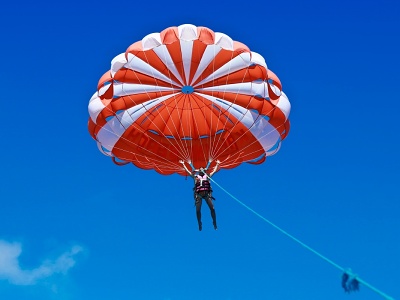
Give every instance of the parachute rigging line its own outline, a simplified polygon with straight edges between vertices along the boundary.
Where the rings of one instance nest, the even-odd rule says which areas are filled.
[[[356,274],[352,273],[351,269],[346,269],[337,264],[323,255],[312,248],[295,237],[272,222],[241,201],[229,192],[219,184],[213,179],[207,175],[210,180],[234,200],[251,212],[270,225],[282,233],[302,246],[322,259],[332,265],[338,269],[343,272],[342,281],[342,286],[346,292],[357,291],[358,289],[358,283],[362,284],[378,294],[387,300],[396,300],[363,280]]]

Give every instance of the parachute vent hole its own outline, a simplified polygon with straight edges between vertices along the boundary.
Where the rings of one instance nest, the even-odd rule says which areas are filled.
[[[159,133],[157,131],[153,130],[147,130],[150,132],[154,134],[159,135]]]
[[[182,90],[182,93],[186,94],[190,94],[194,92],[194,88],[191,86],[183,86],[181,92]]]

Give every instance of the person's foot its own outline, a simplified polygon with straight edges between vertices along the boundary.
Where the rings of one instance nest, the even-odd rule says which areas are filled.
[[[200,231],[202,231],[202,223],[200,223],[198,224],[199,230]]]
[[[215,230],[217,230],[217,225],[215,221],[214,220],[213,225]]]

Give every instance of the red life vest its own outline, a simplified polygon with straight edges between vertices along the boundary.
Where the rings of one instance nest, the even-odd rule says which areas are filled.
[[[210,181],[208,179],[207,175],[204,174],[203,176],[197,175],[196,176],[195,188],[194,188],[196,193],[205,191],[207,192],[211,191]]]

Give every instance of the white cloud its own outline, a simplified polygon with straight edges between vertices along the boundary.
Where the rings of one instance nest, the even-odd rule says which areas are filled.
[[[79,246],[74,246],[54,260],[45,260],[39,267],[32,269],[22,269],[19,262],[19,258],[22,252],[22,247],[20,243],[13,242],[11,243],[0,239],[0,280],[6,280],[15,285],[33,285],[40,280],[56,274],[64,274],[76,264],[75,256],[84,249]]]

